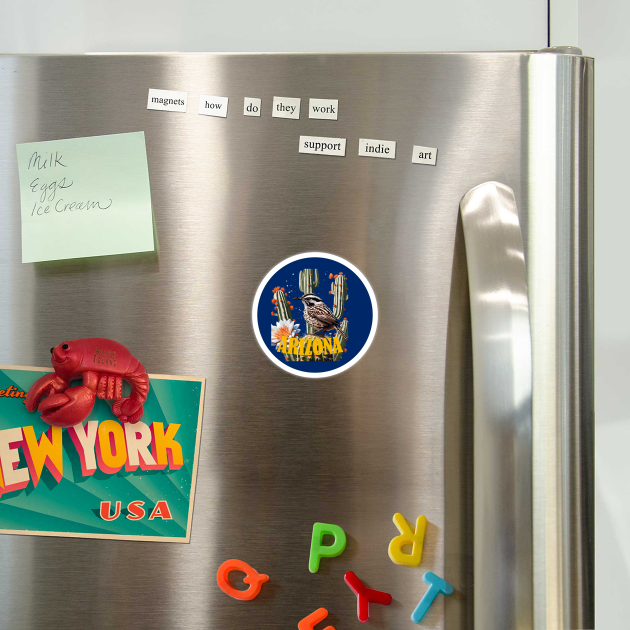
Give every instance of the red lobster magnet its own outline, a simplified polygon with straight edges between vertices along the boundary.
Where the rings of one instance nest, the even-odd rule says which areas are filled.
[[[93,408],[96,397],[114,401],[111,409],[121,422],[137,423],[143,415],[143,405],[149,392],[149,378],[142,364],[123,345],[111,340],[102,338],[87,338],[67,341],[51,349],[51,361],[54,372],[38,379],[29,389],[26,399],[26,409],[31,412],[38,408],[43,421],[53,426],[68,427],[81,423],[87,418]],[[122,390],[123,378],[131,385],[131,395],[123,399]],[[84,384],[70,388],[70,381],[81,377]]]

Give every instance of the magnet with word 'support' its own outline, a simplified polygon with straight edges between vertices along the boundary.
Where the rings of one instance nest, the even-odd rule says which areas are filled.
[[[250,601],[257,597],[260,592],[263,583],[269,581],[269,576],[259,573],[245,562],[236,559],[232,559],[224,562],[219,568],[217,574],[217,582],[222,591],[235,599],[243,601]],[[246,590],[240,590],[233,588],[229,582],[228,576],[231,571],[240,571],[246,574],[243,583],[250,585],[250,588]]]
[[[421,563],[424,537],[426,528],[427,520],[425,516],[419,516],[416,523],[415,534],[411,529],[402,514],[396,513],[393,518],[393,522],[401,533],[391,541],[388,550],[389,557],[395,564],[416,567]],[[401,551],[405,545],[412,545],[412,552],[408,554]]]

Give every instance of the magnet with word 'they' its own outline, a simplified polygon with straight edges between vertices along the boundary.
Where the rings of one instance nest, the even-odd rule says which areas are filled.
[[[246,601],[250,601],[257,597],[260,592],[263,583],[268,581],[269,577],[264,574],[260,574],[248,564],[235,558],[224,562],[219,568],[217,574],[217,582],[222,591],[235,599]],[[229,582],[228,576],[231,571],[240,571],[246,574],[243,582],[251,586],[246,590],[239,590],[231,586]]]

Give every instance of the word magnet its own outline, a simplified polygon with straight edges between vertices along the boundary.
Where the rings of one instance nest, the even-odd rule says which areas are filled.
[[[437,148],[433,147],[427,147],[414,145],[412,155],[412,163],[417,164],[435,165],[437,157]]]
[[[423,544],[427,520],[425,516],[419,516],[416,523],[415,534],[411,529],[403,515],[397,512],[393,518],[393,522],[401,533],[391,541],[388,550],[389,557],[395,564],[413,567],[416,567],[420,565],[422,557]],[[412,545],[412,552],[409,554],[403,552],[404,545]]]
[[[300,119],[300,110],[301,98],[295,98],[274,96],[272,106],[272,117],[277,118]]]
[[[340,138],[318,137],[306,136],[300,136],[299,143],[299,153],[314,154],[341,156],[345,156],[346,146],[346,138]]]
[[[261,117],[261,98],[245,97],[244,100],[243,111],[243,115],[248,116]]]
[[[320,523],[314,523],[313,529],[309,562],[309,572],[316,573],[319,569],[320,562],[321,558],[329,558],[336,557],[342,554],[346,546],[346,536],[344,530],[337,525]],[[330,535],[334,537],[334,541],[332,545],[326,546],[323,545],[323,536]]]
[[[217,582],[222,591],[231,597],[238,600],[245,601],[250,601],[257,597],[261,590],[263,584],[269,580],[269,576],[264,574],[260,574],[253,568],[245,562],[236,559],[232,559],[224,562],[219,568],[217,574]],[[244,583],[250,585],[250,588],[244,591],[236,589],[229,584],[229,573],[232,571],[239,571],[245,573]]]
[[[358,155],[362,157],[370,157],[391,159],[395,159],[396,153],[396,141],[392,141],[371,139],[359,139]]]
[[[188,93],[186,92],[158,89],[149,89],[147,105],[147,109],[154,110],[159,110],[186,113]]]
[[[198,114],[217,117],[227,117],[228,111],[228,97],[205,95],[200,95]]]
[[[314,119],[324,119],[337,120],[338,114],[338,99],[323,99],[309,98],[309,118]]]

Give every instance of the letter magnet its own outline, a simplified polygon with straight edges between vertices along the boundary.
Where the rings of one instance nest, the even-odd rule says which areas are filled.
[[[231,597],[238,600],[245,601],[250,601],[256,598],[260,592],[263,584],[269,580],[269,576],[264,574],[260,574],[253,568],[245,562],[236,559],[232,559],[224,562],[219,568],[217,574],[217,582],[222,591]],[[240,571],[246,574],[243,583],[250,585],[249,589],[243,591],[234,588],[230,585],[228,576],[231,571]]]

